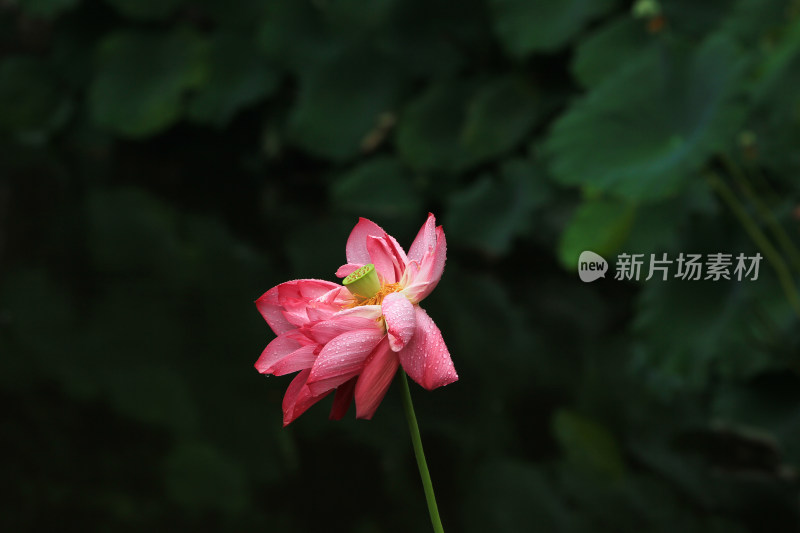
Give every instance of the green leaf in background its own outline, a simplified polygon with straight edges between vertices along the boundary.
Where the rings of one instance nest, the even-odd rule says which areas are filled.
[[[184,3],[184,0],[106,0],[104,1],[114,7],[121,15],[136,19],[152,20],[165,18],[177,9],[177,7]]]
[[[769,367],[772,359],[765,343],[773,328],[770,324],[781,324],[792,319],[784,297],[777,287],[769,266],[762,261],[758,281],[702,281],[672,280],[663,282],[655,278],[646,283],[638,299],[638,312],[632,328],[638,338],[635,368],[651,380],[654,387],[668,394],[678,390],[699,390],[717,375],[731,380],[750,376]]]
[[[743,70],[743,53],[726,38],[717,36],[708,39],[693,53],[677,44],[664,51],[653,49],[605,80],[557,120],[547,143],[547,150],[552,158],[552,175],[562,184],[584,186],[587,190],[604,191],[630,199],[658,199],[677,193],[696,169],[714,153],[731,142],[741,122],[742,108],[735,100]]]
[[[24,271],[9,273],[0,285],[0,298],[2,310],[13,329],[7,332],[0,330],[0,339],[5,350],[0,375],[0,383],[10,388],[18,388],[27,382],[25,378],[38,372],[44,373],[51,380],[66,374],[73,363],[60,356],[65,347],[73,346],[76,332],[76,318],[75,305],[71,294],[52,280],[43,269],[32,269]],[[47,313],[41,313],[41,302],[47,302]],[[42,335],[41,330],[47,330],[49,335]]]
[[[116,32],[105,38],[98,46],[98,68],[89,90],[89,107],[92,117],[97,124],[123,136],[137,138],[148,136],[160,132],[179,120],[183,111],[183,97],[185,92],[201,84],[206,76],[205,43],[197,34],[187,30],[178,29],[167,33],[144,32],[128,30]]]
[[[738,0],[732,7],[729,14],[723,22],[722,29],[745,43],[756,41],[765,44],[771,41],[771,37],[777,33],[782,33],[787,30],[791,30],[792,24],[786,27],[786,23],[791,21],[792,15],[792,0],[774,0],[767,2],[760,0]]]
[[[519,78],[509,77],[494,80],[479,89],[469,103],[466,112],[465,122],[461,131],[460,140],[464,153],[464,161],[459,167],[466,168],[503,154],[515,147],[530,129],[541,114],[542,105],[534,87]]]
[[[523,140],[531,128],[541,116],[545,108],[534,87],[519,77],[510,76],[477,85],[473,82],[457,81],[447,81],[432,85],[402,111],[398,125],[396,141],[398,150],[406,162],[415,169],[432,171],[439,170],[460,172],[510,151]]]
[[[422,209],[420,198],[414,187],[411,175],[396,158],[381,156],[363,163],[335,180],[331,187],[331,197],[334,205],[344,211],[362,216],[380,218],[384,217],[389,219],[400,218],[408,219],[418,217]]]
[[[179,260],[181,247],[177,229],[177,222],[174,212],[164,203],[138,189],[109,191],[95,190],[88,196],[86,211],[91,223],[87,238],[93,262],[101,272],[158,272],[168,275]],[[145,249],[153,251],[152,255],[140,253]]]
[[[562,409],[555,413],[552,423],[554,434],[566,457],[568,463],[583,472],[613,479],[621,479],[625,474],[625,464],[616,440],[609,430],[597,422],[565,409]]]
[[[596,30],[579,42],[571,67],[573,73],[579,82],[586,88],[592,88],[627,65],[647,49],[648,44],[654,42],[654,37],[647,34],[644,23],[629,16],[625,16],[613,20]]]
[[[256,35],[256,41],[259,48],[270,60],[297,74],[321,63],[332,60],[346,48],[346,43],[332,38],[318,6],[309,1],[299,1],[293,2],[277,1],[265,3],[267,12],[260,22]]]
[[[132,418],[178,431],[191,427],[195,421],[195,412],[183,376],[167,362],[180,354],[181,334],[168,324],[177,316],[175,300],[165,304],[164,292],[143,285],[132,289],[130,284],[104,288],[104,296],[92,302],[91,309],[85,310],[83,321],[76,318],[74,298],[38,271],[13,276],[8,280],[14,284],[1,287],[4,305],[15,325],[15,335],[11,338],[24,356],[22,361],[12,359],[3,366],[22,364],[46,377],[73,397],[102,399],[109,402],[117,411]],[[46,302],[47,313],[41,313],[41,302]],[[48,335],[36,334],[46,328]],[[71,353],[70,359],[63,356],[65,352]],[[136,332],[130,329],[134,322]],[[159,306],[152,304],[160,299]]]
[[[681,252],[681,246],[685,244],[682,237],[691,226],[692,222],[691,216],[697,214],[707,216],[712,216],[721,212],[716,200],[706,181],[698,177],[690,182],[681,194],[661,201],[640,206],[637,210],[634,222],[625,242],[619,249],[626,252],[632,253]]]
[[[291,71],[301,75],[310,67],[334,60],[341,53],[354,49],[364,52],[378,51],[382,54],[392,47],[385,42],[387,35],[395,31],[397,25],[404,26],[405,22],[394,14],[410,3],[393,0],[377,0],[366,3],[355,0],[343,0],[321,3],[307,0],[293,1],[279,1],[263,2],[265,13],[258,26],[257,41],[260,48],[271,59]],[[414,32],[425,22],[418,15],[418,11],[414,10]],[[393,58],[408,64],[408,55]],[[363,57],[365,65],[372,62],[365,57],[375,58],[367,53]],[[400,70],[407,65],[395,64],[395,69]]]
[[[682,233],[689,225],[688,217],[689,213],[679,199],[670,199],[656,204],[648,204],[637,209],[623,243],[610,253],[618,252],[639,253],[647,254],[673,251],[677,253],[682,242],[680,238]]]
[[[697,38],[702,38],[719,29],[724,20],[741,0],[707,0],[703,2],[697,2],[693,0],[665,0],[660,2],[662,13],[668,26],[685,35],[690,35]],[[759,2],[763,5],[776,2]],[[776,0],[780,2],[784,0]]]
[[[789,463],[795,465],[800,464],[800,396],[797,378],[778,374],[766,374],[744,383],[732,383],[724,385],[714,400],[713,410],[715,418],[721,423],[749,430],[753,433],[763,433],[767,435],[774,435],[780,444],[780,452],[786,455]]]
[[[533,2],[525,0],[491,0],[490,5],[494,21],[495,32],[503,45],[510,55],[516,57],[523,57],[534,51],[552,51],[563,46],[583,28],[587,22],[610,9],[615,4],[614,0],[540,0]]]
[[[609,199],[597,198],[586,200],[576,211],[560,238],[558,249],[558,256],[562,266],[570,270],[576,270],[578,265],[578,258],[583,251],[592,251],[606,258],[617,252],[628,237],[634,224],[636,209],[631,203]]]
[[[472,86],[465,82],[448,81],[432,84],[419,96],[405,107],[400,116],[396,132],[396,144],[398,152],[407,164],[418,170],[442,170],[455,167],[463,157],[459,136],[464,119],[466,106],[471,93]]]
[[[259,0],[237,0],[234,9],[230,3],[217,0],[192,0],[192,7],[213,19],[217,24],[216,28],[227,30],[238,30],[243,35],[255,36],[255,29],[269,16],[270,12],[278,2]],[[302,2],[292,2],[298,4]]]
[[[378,123],[380,115],[394,110],[404,81],[393,67],[382,60],[380,56],[368,50],[354,49],[321,64],[309,66],[300,76],[300,91],[295,105],[289,117],[288,132],[290,140],[313,155],[337,161],[344,161],[358,155],[368,134]]]
[[[382,31],[387,22],[391,25],[391,14],[399,2],[395,0],[377,0],[366,3],[359,0],[339,0],[325,6],[324,15],[327,24],[334,33],[354,36],[359,38],[366,34],[376,31]]]
[[[211,39],[209,57],[208,78],[193,97],[188,108],[188,116],[195,121],[224,127],[241,109],[260,101],[274,92],[280,80],[280,74],[257,53],[251,39],[241,35],[232,33],[219,33]]]
[[[474,0],[461,4],[462,8],[456,11],[446,2],[426,0],[407,0],[396,2],[389,19],[391,23],[386,25],[380,35],[380,48],[395,60],[399,67],[413,76],[423,76],[427,78],[447,77],[458,72],[465,63],[464,51],[459,48],[460,40],[452,37],[461,33],[473,31],[472,26],[476,22],[476,18],[466,14],[476,12],[483,6]],[[442,11],[442,16],[419,17],[421,9],[432,16],[434,11]],[[415,61],[408,61],[408,57],[413,57]]]
[[[44,61],[30,57],[18,56],[10,56],[0,61],[0,132],[14,133],[25,136],[46,134],[61,124],[66,117],[68,103],[64,94],[59,91],[57,81]]]
[[[464,519],[467,533],[474,533],[490,531],[500,533],[518,533],[522,531],[545,531],[554,533],[580,531],[580,518],[573,513],[559,493],[554,491],[544,472],[534,464],[512,459],[505,459],[483,465],[476,470],[470,484],[469,499],[463,507],[465,515]]]
[[[800,142],[800,92],[796,89],[800,83],[800,24],[795,24],[790,26],[764,53],[764,57],[751,88],[753,104],[747,123],[754,138],[755,154],[750,156],[755,162],[768,168],[791,184],[795,183],[797,173],[800,172],[800,152],[796,148]]]
[[[40,16],[46,18],[53,18],[62,13],[76,6],[82,0],[18,0],[19,7],[25,12],[35,16]]]
[[[626,532],[672,533],[677,528],[684,533],[745,533],[749,530],[732,521],[715,515],[714,510],[701,514],[686,504],[686,496],[657,477],[648,474],[628,475],[622,479],[597,479],[575,470],[562,469],[559,473],[562,489],[574,509],[590,524],[585,531]],[[709,478],[704,478],[706,485],[703,489],[707,492],[712,490],[708,485]],[[680,457],[679,467],[687,463],[686,457]],[[694,469],[702,468],[695,464]]]
[[[534,210],[547,202],[551,194],[541,170],[524,160],[518,159],[506,162],[501,170],[499,179],[495,179],[491,176],[483,176],[470,186],[453,193],[450,201],[446,223],[448,239],[452,242],[479,250],[489,256],[500,256],[506,254],[510,249],[514,239],[530,231]]]
[[[766,104],[768,99],[774,98],[779,94],[785,97],[786,93],[781,93],[782,86],[788,82],[796,81],[800,76],[797,71],[797,63],[800,58],[800,24],[794,24],[787,27],[777,40],[771,43],[768,52],[764,56],[751,89],[754,101],[758,104]],[[787,94],[796,99],[797,91],[792,91]],[[783,104],[787,103],[784,99]]]

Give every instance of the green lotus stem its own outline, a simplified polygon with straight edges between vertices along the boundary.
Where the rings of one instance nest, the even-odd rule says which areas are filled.
[[[800,317],[800,300],[790,271],[782,257],[766,236],[760,229],[731,189],[720,177],[712,173],[707,176],[708,181],[729,207],[748,234],[764,255],[775,271],[786,296],[796,314]]]
[[[775,204],[779,203],[779,198],[777,194],[771,184],[769,183],[760,167],[754,165],[753,172],[760,183],[760,186],[767,196],[767,200],[772,203]]]
[[[399,373],[401,384],[403,400],[403,405],[409,427],[410,434],[415,455],[423,486],[433,529],[435,533],[444,533],[439,514],[432,483],[428,469],[424,453],[419,430],[411,398],[410,390],[407,378],[405,372],[401,369]]]
[[[789,256],[794,267],[800,272],[800,252],[784,229],[777,221],[771,209],[768,208],[754,191],[749,182],[745,173],[738,168],[728,157],[722,157],[722,161],[727,168],[729,173],[747,200],[749,200],[772,232],[782,250]]]

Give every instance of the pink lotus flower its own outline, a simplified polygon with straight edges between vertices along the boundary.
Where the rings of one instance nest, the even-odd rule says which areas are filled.
[[[448,350],[437,326],[419,304],[437,285],[444,269],[446,250],[445,236],[441,226],[437,227],[431,213],[406,254],[398,242],[372,221],[361,218],[352,231],[346,245],[347,263],[336,271],[338,277],[346,277],[344,286],[323,280],[305,279],[285,282],[269,290],[256,301],[257,308],[277,336],[265,349],[254,366],[262,374],[283,375],[299,371],[287,389],[283,402],[284,426],[292,422],[310,407],[332,391],[336,391],[330,418],[342,419],[354,397],[357,418],[370,419],[385,395],[399,366],[417,383],[429,390],[452,383],[458,379]]]

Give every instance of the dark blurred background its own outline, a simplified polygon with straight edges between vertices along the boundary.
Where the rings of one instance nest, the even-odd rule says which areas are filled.
[[[792,532],[800,530],[797,468],[800,461],[800,361],[797,305],[800,150],[800,5],[797,0],[627,1],[601,0],[316,0],[0,0],[0,386],[3,477],[0,523],[4,531],[335,531],[363,533],[428,531],[430,525],[395,384],[372,421],[328,421],[329,398],[283,430],[280,400],[291,379],[259,376],[252,365],[273,335],[252,302],[282,280],[313,277],[334,281],[349,231],[361,215],[373,219],[407,247],[430,210],[436,214],[448,237],[448,264],[441,284],[423,304],[443,332],[461,380],[434,393],[412,388],[445,529],[452,532]],[[764,254],[757,281],[613,280],[614,258],[620,253]],[[588,285],[577,278],[577,256],[590,249],[611,261],[609,276]]]

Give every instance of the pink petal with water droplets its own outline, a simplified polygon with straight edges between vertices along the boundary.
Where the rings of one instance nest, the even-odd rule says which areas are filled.
[[[425,254],[418,270],[409,284],[402,290],[413,303],[418,303],[430,294],[438,284],[444,269],[446,258],[446,239],[442,227],[440,226],[435,229],[436,240],[435,246]]]
[[[367,247],[370,257],[371,262],[375,265],[376,270],[385,283],[394,283],[400,280],[406,268],[407,263],[407,259],[402,249],[392,237],[387,235],[381,238],[371,236],[367,237]]]
[[[382,310],[380,305],[362,305],[356,307],[345,309],[333,315],[331,318],[334,319],[347,316],[355,316],[367,318],[374,320],[379,320],[382,316]]]
[[[399,366],[398,356],[390,348],[387,340],[383,340],[375,349],[368,359],[355,387],[356,414],[357,418],[371,419],[386,393]]]
[[[255,368],[262,374],[273,374],[275,370],[275,365],[285,358],[289,357],[295,352],[307,345],[312,343],[293,329],[291,331],[284,333],[273,339],[263,351],[261,355],[255,364]]]
[[[419,271],[419,264],[415,261],[409,261],[407,264],[400,281],[401,286],[406,287],[410,286],[417,275]]]
[[[283,423],[284,427],[292,422],[314,404],[326,396],[330,391],[317,395],[313,395],[310,391],[307,385],[307,380],[312,370],[306,369],[297,374],[297,375],[290,384],[284,396],[282,407],[283,411]]]
[[[276,376],[280,376],[311,368],[317,356],[318,346],[312,345],[306,345],[296,350],[287,356],[279,360],[272,365],[271,373]]]
[[[367,247],[368,237],[374,237],[384,242],[387,254],[391,257],[393,263],[398,264],[396,278],[400,275],[408,260],[405,253],[399,243],[379,226],[367,219],[361,217],[349,236],[346,247],[347,264],[342,267],[337,271],[337,275],[349,269],[349,265],[361,266],[368,263],[374,263]]]
[[[389,249],[385,239],[371,236],[367,236],[366,245],[370,258],[370,262],[373,263],[378,274],[384,283],[394,283],[397,281],[395,265],[396,261],[393,257]]]
[[[312,368],[308,383],[309,388],[313,394],[318,394],[336,387],[355,376],[362,370],[364,362],[369,354],[385,335],[381,329],[362,329],[344,333],[328,342],[320,352]]]
[[[420,264],[422,259],[427,252],[434,248],[436,242],[435,225],[435,218],[433,214],[429,213],[427,220],[422,226],[417,235],[410,248],[407,256],[409,261],[415,261]]]
[[[362,266],[364,264],[355,264],[347,263],[347,264],[340,266],[335,273],[336,277],[343,278],[347,276]]]
[[[346,246],[346,251],[347,263],[352,264],[364,265],[371,262],[367,247],[367,237],[372,236],[382,238],[386,236],[386,232],[379,226],[373,222],[364,218],[360,218],[359,221],[350,233]]]
[[[342,334],[349,331],[368,329],[382,330],[383,326],[371,318],[350,314],[352,315],[343,315],[315,323],[308,330],[307,335],[316,342],[321,344],[325,344]]]
[[[408,299],[401,293],[391,293],[384,298],[382,305],[382,311],[385,319],[389,342],[391,350],[397,352],[401,350],[410,341],[414,334],[416,326],[415,312],[414,307]]]
[[[341,420],[344,416],[353,400],[355,387],[357,378],[352,378],[348,381],[336,388],[336,390],[332,407],[329,417],[332,420]]]
[[[452,383],[458,379],[448,350],[445,344],[440,331],[433,321],[421,307],[414,306],[417,326],[413,337],[403,350],[398,353],[400,362],[403,368],[414,381],[429,390]]]
[[[256,305],[259,311],[275,333],[279,335],[300,325],[296,323],[302,320],[305,316],[305,308],[311,300],[320,296],[331,290],[341,288],[341,286],[324,280],[308,279],[302,279],[285,282],[269,290],[256,300]],[[294,322],[290,321],[287,317],[287,312]]]
[[[306,319],[301,325],[328,319],[340,311],[342,307],[352,301],[352,296],[346,288],[338,284],[335,288],[313,299],[309,300],[303,309]]]

